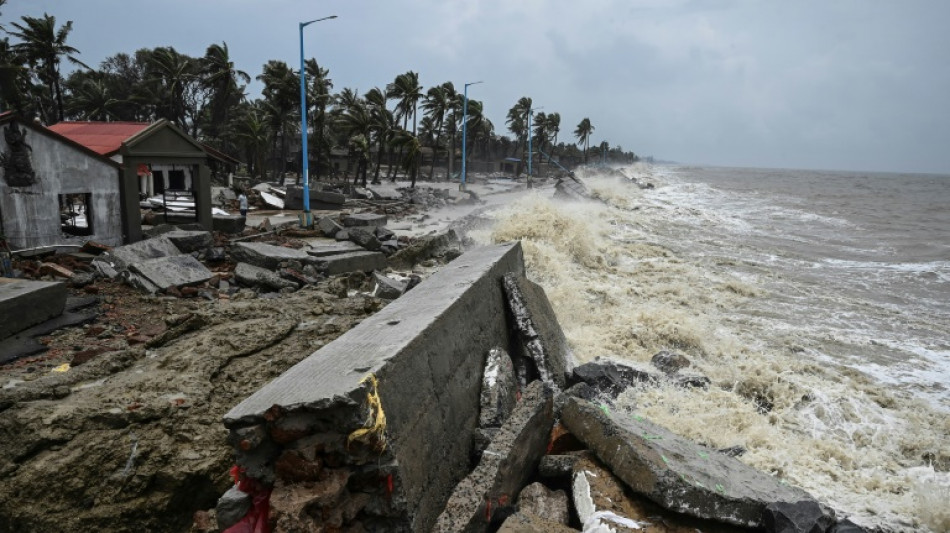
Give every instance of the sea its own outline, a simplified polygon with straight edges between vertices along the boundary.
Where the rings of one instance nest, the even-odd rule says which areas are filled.
[[[950,208],[950,175],[645,165],[581,170],[578,175],[596,199],[588,202],[559,201],[542,192],[529,194],[495,211],[492,227],[471,235],[484,243],[522,239],[528,276],[544,286],[579,364],[599,358],[646,363],[661,349],[683,353],[691,362],[690,370],[711,378],[710,388],[658,387],[625,391],[617,404],[711,448],[743,447],[746,451],[739,459],[787,483],[802,487],[845,518],[880,531],[950,531]]]

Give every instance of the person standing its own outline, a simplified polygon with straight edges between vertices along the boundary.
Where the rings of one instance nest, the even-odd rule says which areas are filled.
[[[244,190],[241,190],[240,194],[238,198],[240,212],[241,216],[247,217],[248,204],[248,200]]]

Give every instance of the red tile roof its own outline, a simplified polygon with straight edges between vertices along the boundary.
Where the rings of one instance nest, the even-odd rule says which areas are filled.
[[[60,122],[47,128],[100,154],[107,156],[114,154],[119,150],[121,143],[149,127],[151,123],[135,122]]]

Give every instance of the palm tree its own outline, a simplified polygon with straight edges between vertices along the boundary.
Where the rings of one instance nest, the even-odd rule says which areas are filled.
[[[319,66],[315,59],[308,59],[305,63],[305,69],[308,79],[312,80],[308,87],[308,113],[312,109],[313,124],[316,135],[314,154],[316,158],[316,178],[319,179],[320,173],[320,156],[329,150],[325,138],[325,130],[327,122],[327,107],[332,99],[330,92],[333,86],[332,80],[328,76],[330,71]]]
[[[35,91],[30,78],[30,70],[26,65],[26,61],[22,54],[15,51],[6,37],[0,40],[0,109],[12,109],[24,116],[30,116],[34,113],[29,112],[30,94]]]
[[[156,111],[158,118],[164,118],[187,130],[187,122],[188,106],[186,100],[186,95],[191,89],[191,85],[197,82],[197,61],[193,58],[178,52],[172,47],[160,47],[153,50],[147,55],[145,80],[152,90],[152,97],[157,98]]]
[[[533,118],[532,122],[534,129],[533,135],[536,143],[536,147],[532,147],[538,152],[538,167],[542,161],[540,154],[544,149],[545,141],[549,140],[548,121],[547,116],[544,112],[540,112]],[[533,153],[528,155],[531,157],[533,163],[534,155]]]
[[[433,152],[430,171],[430,175],[434,178],[434,167],[436,162],[436,158],[441,141],[445,119],[451,105],[450,99],[454,94],[454,88],[449,81],[441,85],[433,87],[428,90],[422,105],[427,117],[431,120],[434,133],[434,139],[432,145]]]
[[[264,83],[262,93],[265,103],[265,108],[273,137],[273,149],[277,153],[277,142],[279,136],[280,146],[278,154],[280,162],[279,167],[275,168],[275,173],[279,172],[282,177],[286,171],[287,155],[287,139],[295,125],[298,117],[296,112],[299,105],[299,85],[297,75],[284,61],[271,60],[264,65],[262,73],[256,78]]]
[[[547,114],[547,128],[551,136],[552,157],[554,155],[554,151],[557,146],[557,140],[559,132],[561,119],[560,114],[555,112]],[[551,163],[551,159],[549,159],[549,166]]]
[[[65,82],[66,87],[70,94],[67,104],[67,110],[70,116],[84,120],[107,121],[115,119],[118,100],[112,96],[103,74],[96,72],[88,72],[76,71]]]
[[[586,165],[588,158],[588,153],[590,137],[595,128],[591,123],[589,119],[585,117],[578,125],[574,133],[575,136],[578,140],[578,145],[584,144],[584,160]]]
[[[520,145],[521,157],[522,162],[519,166],[519,173],[524,161],[524,156],[526,148],[526,143],[527,135],[531,133],[527,131],[528,114],[532,106],[532,99],[529,97],[522,97],[516,103],[508,112],[506,122],[508,128],[515,136],[518,140]]]
[[[357,162],[355,185],[358,178],[362,177],[362,186],[366,187],[367,171],[367,165],[369,153],[369,140],[372,129],[372,114],[367,104],[361,100],[355,100],[340,117],[338,125],[348,136],[348,145],[351,157],[356,158]]]
[[[417,175],[421,160],[421,144],[417,136],[403,129],[398,131],[393,140],[394,146],[399,147],[403,153],[401,160],[401,164],[403,168],[411,177],[411,188],[415,187]]]
[[[236,69],[230,57],[227,43],[223,41],[222,45],[214,44],[210,45],[198,65],[201,84],[208,92],[210,112],[206,126],[207,135],[214,140],[220,136],[222,126],[228,123],[230,112],[244,97],[242,81],[245,85],[250,82],[251,78],[246,72]]]
[[[387,96],[397,100],[397,117],[403,118],[403,129],[407,129],[407,120],[409,116],[413,117],[414,124],[413,129],[413,135],[415,135],[417,123],[416,118],[416,113],[418,102],[422,97],[422,87],[419,83],[418,77],[418,73],[411,71],[397,76],[394,82],[387,86]]]
[[[377,147],[377,157],[372,184],[380,184],[379,175],[383,156],[398,126],[392,111],[388,110],[386,106],[387,99],[384,92],[378,88],[373,88],[363,96],[371,113],[371,126],[372,138]]]
[[[255,170],[260,179],[264,178],[265,166],[264,162],[266,149],[269,143],[271,135],[261,101],[252,104],[244,104],[243,108],[238,109],[235,116],[229,124],[226,133],[231,140],[244,148],[249,166],[249,171],[253,174]]]
[[[56,114],[46,116],[47,123],[64,120],[65,108],[63,100],[59,67],[61,59],[65,57],[70,63],[89,68],[74,56],[80,52],[75,48],[66,44],[66,40],[72,29],[72,21],[68,21],[57,30],[55,17],[45,13],[42,18],[25,16],[21,17],[22,23],[11,23],[16,30],[8,33],[22,41],[13,47],[16,52],[22,53],[29,66],[37,70],[39,80],[47,86],[49,101],[55,106]]]

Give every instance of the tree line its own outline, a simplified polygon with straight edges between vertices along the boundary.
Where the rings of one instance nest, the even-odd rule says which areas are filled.
[[[208,145],[246,162],[249,173],[263,179],[269,171],[274,178],[300,166],[293,164],[292,141],[300,137],[300,97],[299,72],[283,61],[269,60],[255,78],[263,84],[260,98],[248,99],[246,91],[252,75],[235,67],[226,42],[209,45],[202,57],[191,57],[168,46],[110,55],[95,69],[79,60],[79,51],[66,42],[73,28],[72,20],[58,26],[55,16],[45,14],[41,17],[27,17],[0,25],[4,36],[0,41],[0,110],[11,110],[49,125],[66,120],[149,122],[164,118]],[[437,167],[448,178],[459,164],[464,97],[450,81],[424,90],[415,71],[404,72],[383,87],[375,87],[362,94],[347,86],[336,92],[329,71],[312,58],[305,61],[311,178],[329,175],[330,150],[345,150],[357,169],[355,178],[366,185],[370,173],[374,183],[385,177],[392,179],[402,169],[414,184],[422,168],[424,146],[431,150],[428,175],[437,179]],[[584,118],[573,131],[575,142],[558,142],[561,131],[560,113],[532,112],[532,98],[522,97],[508,110],[505,125],[511,137],[496,132],[495,126],[485,115],[482,101],[468,99],[466,152],[472,157],[491,161],[512,156],[526,162],[529,134],[535,150],[575,161],[604,158],[616,162],[638,161],[638,155],[603,141],[592,156],[589,142],[595,129],[589,118]],[[64,62],[76,67],[64,77],[62,70]],[[542,161],[535,151],[536,165]]]

